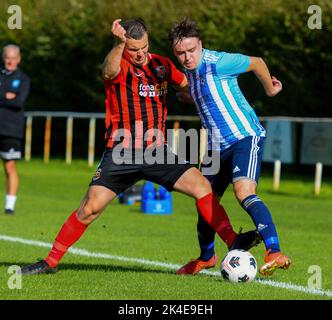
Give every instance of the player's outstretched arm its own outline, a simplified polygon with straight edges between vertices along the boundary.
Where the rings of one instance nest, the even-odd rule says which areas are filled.
[[[111,32],[115,38],[115,43],[112,49],[106,57],[103,64],[102,69],[102,77],[107,80],[110,80],[114,78],[119,74],[121,69],[120,65],[123,52],[126,42],[126,35],[125,37],[126,32],[124,28],[120,25],[121,19],[118,19],[114,21],[113,20]]]
[[[271,77],[269,70],[266,64],[262,58],[258,57],[250,57],[250,64],[247,70],[245,71],[253,71],[254,73],[262,84],[264,88],[267,95],[271,97],[272,97],[279,93],[282,89],[282,83],[275,77]]]

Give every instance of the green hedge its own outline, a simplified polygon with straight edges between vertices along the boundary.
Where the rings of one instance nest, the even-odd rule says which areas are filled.
[[[240,83],[249,100],[255,107],[259,115],[279,115],[332,116],[330,86],[332,78],[331,28],[332,2],[328,0],[319,0],[313,1],[322,8],[323,30],[310,30],[307,26],[308,15],[307,10],[312,1],[278,0],[225,0],[221,1],[189,0],[180,1],[172,0],[157,1],[101,0],[21,0],[14,2],[22,7],[23,15],[23,30],[8,30],[7,25],[8,14],[7,9],[13,1],[1,0],[0,7],[0,45],[12,42],[21,46],[23,54],[22,68],[32,77],[32,89],[27,108],[29,110],[35,109],[89,111],[104,111],[104,97],[103,84],[99,76],[99,72],[102,61],[112,45],[112,38],[110,34],[110,23],[117,18],[144,18],[150,30],[150,41],[151,51],[173,57],[167,41],[167,34],[172,23],[186,16],[196,19],[202,31],[204,45],[208,48],[233,52],[240,52],[250,55],[263,57],[269,66],[271,73],[281,79],[284,85],[284,91],[276,98],[265,97],[262,87],[252,74],[247,74],[240,77]],[[194,109],[176,102],[174,97],[170,97],[171,107],[170,114],[194,114]]]

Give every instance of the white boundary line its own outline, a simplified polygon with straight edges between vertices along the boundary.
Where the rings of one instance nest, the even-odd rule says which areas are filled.
[[[67,251],[75,255],[97,258],[137,263],[145,265],[167,268],[168,269],[176,270],[181,267],[181,265],[166,263],[155,261],[148,260],[137,258],[132,258],[121,256],[113,255],[105,253],[99,253],[91,252],[85,249],[80,249],[72,247]],[[290,290],[301,292],[314,295],[325,296],[332,297],[332,291],[326,290],[311,289],[307,287],[296,285],[289,283],[278,282],[270,280],[256,279],[255,282],[265,285]],[[0,240],[24,244],[33,246],[51,248],[53,244],[44,242],[3,235],[0,234]],[[215,271],[215,272],[205,270],[200,273],[213,276],[220,276],[220,273]]]

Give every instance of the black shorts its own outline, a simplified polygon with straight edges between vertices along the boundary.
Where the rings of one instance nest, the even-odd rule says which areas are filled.
[[[21,159],[21,139],[17,138],[2,136],[0,136],[0,158],[4,160],[16,160]]]
[[[169,147],[166,145],[160,149],[160,154],[165,161],[163,161],[159,156],[157,162],[153,163],[151,158],[147,161],[140,157],[135,157],[135,161],[128,161],[129,158],[124,157],[120,159],[126,159],[126,163],[121,162],[115,154],[114,149],[106,149],[95,174],[89,186],[98,185],[106,187],[117,194],[121,193],[139,181],[144,180],[150,181],[164,186],[168,191],[172,191],[174,185],[184,172],[193,167],[194,166],[186,161],[181,159],[173,153]],[[169,162],[165,160],[169,158]]]

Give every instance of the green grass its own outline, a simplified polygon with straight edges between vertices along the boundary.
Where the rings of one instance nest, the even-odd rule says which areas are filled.
[[[46,256],[50,249],[14,242],[0,240],[0,299],[179,299],[191,300],[212,299],[220,300],[243,299],[332,299],[329,297],[276,287],[256,282],[236,285],[225,282],[220,276],[202,275],[194,277],[183,277],[175,275],[174,269],[146,264],[83,256],[67,253],[61,262],[58,274],[26,277],[22,281],[22,289],[9,289],[7,283],[9,278],[8,267],[12,265],[23,265],[31,263]],[[331,233],[332,227],[332,181],[324,181],[320,197],[313,196],[313,180],[282,176],[280,193],[273,193],[272,188],[272,177],[262,176],[259,187],[259,194],[271,211],[279,233],[282,250],[291,256],[293,264],[289,270],[277,270],[273,276],[268,279],[278,282],[307,287],[309,277],[308,268],[312,265],[318,265],[322,271],[322,290],[332,291]],[[196,238],[196,213],[194,200],[186,196],[173,193],[174,215],[143,215],[138,206],[130,206],[120,205],[116,200],[109,206],[98,220],[89,227],[87,231],[74,247],[84,249],[94,253],[104,253],[112,255],[180,265],[198,256],[199,252]],[[0,215],[0,235],[52,243],[64,221],[78,205],[94,172],[94,168],[89,168],[84,161],[76,161],[70,166],[58,160],[53,160],[47,166],[37,159],[29,163],[21,161],[18,165],[21,183],[15,216]],[[235,230],[242,226],[246,230],[252,229],[253,225],[249,217],[240,207],[229,188],[222,202],[229,213]],[[264,250],[262,245],[252,250],[259,264],[263,262]],[[226,253],[226,246],[218,239],[216,247],[219,258]],[[0,209],[4,206],[4,188],[1,188]],[[0,175],[0,185],[4,186],[4,176]]]

